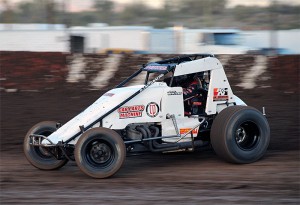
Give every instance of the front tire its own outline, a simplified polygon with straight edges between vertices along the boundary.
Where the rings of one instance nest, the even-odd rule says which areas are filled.
[[[97,178],[107,178],[115,174],[120,168],[125,160],[126,152],[125,145],[120,135],[114,131],[110,129],[104,128],[92,128],[86,132],[81,136],[76,144],[75,151],[75,159],[78,166],[84,173],[92,177]]]
[[[269,125],[266,119],[257,109],[247,106],[233,106],[226,108],[218,114],[213,123],[211,130],[211,143],[213,148],[218,156],[230,162],[243,164],[244,163],[251,163],[256,161],[263,157],[266,151],[269,144],[270,138],[270,130]]]
[[[67,159],[59,160],[58,160],[45,148],[37,146],[34,146],[30,145],[30,135],[33,134],[48,136],[54,132],[56,131],[56,122],[52,121],[43,121],[33,126],[28,132],[25,137],[23,145],[24,153],[27,159],[31,164],[39,169],[44,170],[53,170],[58,169],[65,165],[68,161]]]

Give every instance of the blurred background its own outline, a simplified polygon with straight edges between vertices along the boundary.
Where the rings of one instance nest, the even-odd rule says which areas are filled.
[[[159,53],[163,54],[202,53],[229,54],[261,54],[265,55],[282,54],[300,54],[300,42],[298,38],[300,34],[300,0],[137,0],[13,0],[1,0],[0,9],[0,50],[11,51],[50,51],[80,53]]]

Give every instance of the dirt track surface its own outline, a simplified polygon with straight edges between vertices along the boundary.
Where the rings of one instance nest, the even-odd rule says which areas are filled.
[[[299,204],[299,155],[296,151],[282,152],[269,152],[263,160],[249,165],[237,165],[229,164],[218,159],[211,150],[192,153],[180,153],[149,155],[128,157],[123,167],[114,177],[103,180],[93,179],[81,173],[75,163],[71,162],[61,169],[56,171],[43,171],[36,169],[28,164],[23,155],[15,154],[11,155],[5,153],[1,159],[6,162],[1,164],[2,178],[1,204],[123,204],[238,204]]]
[[[127,157],[125,164],[117,174],[111,178],[103,180],[92,179],[81,172],[74,162],[69,163],[61,169],[56,171],[41,171],[31,166],[26,160],[22,151],[22,140],[28,129],[35,123],[47,119],[55,119],[64,122],[73,116],[96,99],[99,93],[95,91],[78,92],[66,90],[37,93],[26,92],[20,93],[1,93],[1,193],[0,204],[259,204],[300,204],[300,184],[299,149],[295,149],[297,146],[288,146],[294,141],[287,141],[281,145],[279,139],[273,140],[273,148],[269,149],[264,159],[250,165],[235,165],[224,162],[215,155],[212,150],[200,151],[193,153],[154,154],[141,156]],[[295,102],[289,105],[296,106]],[[279,123],[284,119],[279,119]]]

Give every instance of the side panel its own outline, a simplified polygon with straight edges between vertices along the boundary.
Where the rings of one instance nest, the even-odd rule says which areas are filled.
[[[174,76],[178,76],[183,75],[194,73],[201,72],[209,70],[219,69],[223,67],[222,66],[219,60],[213,57],[207,57],[205,58],[204,58],[188,62],[187,62],[177,65],[175,71]]]
[[[175,135],[177,134],[172,119],[168,119],[166,118],[167,114],[175,116],[178,129],[178,130],[181,135],[182,136],[192,128],[196,126],[199,122],[198,119],[192,118],[184,117],[184,112],[183,95],[182,88],[180,87],[173,87],[169,88],[166,88],[163,97],[163,103],[162,108],[164,115],[162,123],[162,136],[168,136]],[[180,137],[176,138],[167,138],[163,140],[166,142],[175,142],[180,139],[178,138]],[[181,140],[181,142],[184,141],[190,141],[191,139],[191,134],[188,134],[186,137]],[[198,127],[193,132],[193,137],[197,136]]]
[[[208,93],[206,107],[205,113],[209,115],[216,114],[217,110],[217,105],[222,104],[229,103],[233,103],[235,102],[235,98],[223,68],[222,69],[211,70],[211,76]],[[223,109],[227,107],[225,105]],[[220,112],[222,110],[222,106],[221,108]]]
[[[171,114],[170,115],[174,114],[176,118],[182,118],[184,115],[183,95],[183,91],[182,87],[168,87],[164,89],[164,93],[162,103],[162,110],[164,114],[164,119],[165,119],[167,114]]]
[[[233,106],[234,104],[232,103],[227,106],[226,104],[218,104],[216,108],[216,112],[219,113],[224,109],[228,107],[229,106]],[[246,103],[241,100],[241,99],[234,95],[234,100],[237,106],[238,105],[246,106]]]
[[[177,125],[178,129],[180,135],[183,136],[194,127],[199,123],[198,119],[196,118],[180,117],[182,118],[176,118]],[[162,123],[162,127],[163,127],[162,131],[162,135],[164,136],[168,136],[177,135],[176,130],[173,123],[171,119],[165,119]],[[169,138],[163,139],[163,141],[168,142],[175,142],[179,140],[181,138],[179,137],[175,137],[173,138]],[[188,141],[191,141],[191,134],[189,134],[179,141],[181,142]],[[199,126],[192,131],[193,135],[193,137],[196,137],[198,132]]]
[[[162,110],[162,98],[164,90],[167,87],[165,83],[155,83],[147,89],[131,100],[108,116],[103,119],[103,127],[114,129],[124,129],[128,124],[135,123],[160,122],[161,122],[163,117]]]
[[[98,99],[91,105],[84,110],[79,114],[65,124],[56,131],[49,136],[48,137],[53,143],[57,143],[59,141],[66,141],[79,132],[80,132],[80,126],[86,127],[102,116],[114,107],[118,105],[118,104],[126,99],[131,95],[143,87],[144,86],[130,86],[132,87],[120,88],[111,90],[106,93]],[[76,140],[71,142],[71,144],[76,142]],[[42,142],[47,144],[47,141]]]

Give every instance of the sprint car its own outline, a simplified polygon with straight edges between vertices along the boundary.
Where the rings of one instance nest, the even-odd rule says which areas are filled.
[[[234,94],[229,83],[222,65],[219,60],[210,54],[192,54],[145,64],[133,74],[113,89],[108,91],[83,111],[65,124],[53,121],[43,121],[33,126],[26,135],[24,141],[24,152],[27,159],[32,165],[42,170],[51,170],[61,168],[70,160],[74,160],[82,172],[94,178],[106,178],[115,174],[121,167],[127,155],[144,152],[165,152],[181,150],[192,150],[211,145],[218,156],[229,162],[241,164],[254,162],[263,157],[269,144],[270,136],[270,129],[266,118],[263,113],[252,107],[246,105],[246,103]],[[143,85],[124,86],[143,73],[145,77]],[[193,97],[187,94],[191,90],[188,83],[189,79],[196,83]]]

